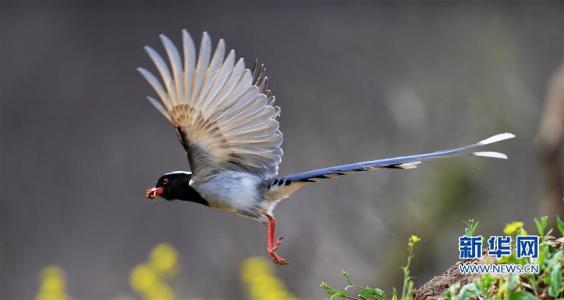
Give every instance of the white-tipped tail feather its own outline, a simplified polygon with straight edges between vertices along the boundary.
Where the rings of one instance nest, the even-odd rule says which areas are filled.
[[[485,151],[481,152],[473,152],[472,155],[482,157],[486,157],[502,159],[508,159],[507,155],[503,153],[490,151]]]
[[[401,169],[411,169],[415,168],[424,161],[455,156],[468,155],[501,159],[509,158],[503,153],[491,151],[474,151],[478,148],[494,143],[513,138],[516,136],[511,133],[501,133],[485,139],[473,144],[461,147],[442,150],[428,153],[397,157],[385,159],[355,163],[310,171],[296,174],[277,179],[276,184],[284,183],[286,185],[295,182],[307,183],[312,182],[316,182],[323,179],[332,178],[338,175],[347,175],[355,172],[366,171],[384,168]]]
[[[477,144],[482,145],[486,145],[509,139],[513,138],[516,136],[514,134],[506,132],[507,133],[504,133],[498,134],[483,140],[477,143]]]
[[[398,168],[405,169],[412,169],[417,168],[417,166],[423,162],[420,161],[416,161],[412,162],[404,163],[397,165]]]

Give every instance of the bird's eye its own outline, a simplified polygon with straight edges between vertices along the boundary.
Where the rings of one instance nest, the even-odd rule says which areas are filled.
[[[166,179],[163,179],[163,185],[169,184],[168,183],[169,179],[168,178],[164,178]]]

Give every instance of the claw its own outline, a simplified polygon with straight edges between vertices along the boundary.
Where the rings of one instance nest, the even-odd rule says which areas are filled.
[[[283,240],[287,238],[284,236],[282,236],[278,238],[273,244],[273,249],[272,249],[273,251],[277,250],[277,248],[281,245]]]
[[[275,251],[276,250],[271,250],[273,251],[268,251],[274,263],[278,264],[279,265],[287,265],[288,263],[287,261],[278,255]]]
[[[267,224],[267,252],[271,257],[274,263],[281,265],[286,265],[289,263],[277,254],[276,251],[286,237],[282,236],[275,240],[275,230],[276,220],[273,216],[267,215],[268,220]]]

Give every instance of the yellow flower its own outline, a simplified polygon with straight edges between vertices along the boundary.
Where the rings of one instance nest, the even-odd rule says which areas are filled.
[[[131,273],[130,278],[130,284],[133,289],[137,291],[142,292],[150,290],[154,286],[156,281],[158,280],[157,275],[150,267],[145,264],[140,264],[135,267]]]
[[[416,235],[411,235],[409,239],[409,243],[410,242],[414,244],[420,241],[421,239]]]
[[[506,225],[504,229],[504,233],[510,235],[518,232],[519,229],[522,229],[523,225],[524,225],[523,222],[517,221],[518,222],[513,222]],[[526,234],[526,233],[523,229],[522,233]]]
[[[166,243],[161,243],[154,248],[151,253],[149,262],[152,268],[154,268],[157,272],[172,275],[176,272],[176,268],[178,260],[178,255],[175,249],[170,245]]]
[[[144,292],[144,299],[153,300],[171,300],[175,299],[175,295],[170,286],[166,283],[160,281],[156,281],[152,288]]]
[[[178,270],[178,253],[172,246],[166,243],[161,243],[154,247],[151,252],[148,260],[134,267],[130,275],[130,286],[146,300],[170,300],[175,299],[175,294],[167,281],[175,277]]]
[[[241,278],[247,287],[250,299],[287,300],[297,299],[287,290],[284,283],[273,274],[273,270],[272,263],[262,257],[251,257],[244,261],[241,266]]]
[[[63,300],[68,299],[68,294],[67,296],[66,289],[65,278],[64,273],[60,267],[56,266],[50,266],[43,269],[41,273],[40,280],[41,280],[40,287],[36,297],[37,300],[53,300],[51,299]]]

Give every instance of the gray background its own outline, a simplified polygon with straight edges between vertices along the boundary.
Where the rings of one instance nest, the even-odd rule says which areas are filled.
[[[415,153],[468,143],[498,132],[511,131],[519,138],[494,147],[509,154],[510,161],[467,158],[428,164],[414,171],[384,171],[342,178],[306,188],[278,206],[279,232],[288,237],[279,252],[292,263],[276,270],[291,292],[302,298],[322,298],[321,280],[340,285],[340,269],[349,269],[358,283],[386,288],[401,287],[399,266],[404,263],[406,238],[414,232],[423,237],[415,261],[415,283],[425,282],[457,259],[456,239],[464,227],[462,221],[472,218],[481,220],[480,234],[499,232],[512,220],[525,220],[532,232],[531,219],[542,212],[543,179],[538,150],[534,142],[547,81],[561,62],[564,51],[564,6],[562,2],[428,2],[424,4],[380,2],[277,2],[91,1],[3,1],[1,9],[1,233],[0,299],[29,299],[36,294],[40,269],[55,263],[65,269],[69,294],[78,299],[110,299],[120,294],[135,295],[128,283],[130,268],[143,260],[154,245],[165,240],[175,246],[182,258],[183,268],[173,287],[181,298],[246,298],[239,276],[240,261],[249,256],[264,255],[264,228],[257,223],[195,204],[159,202],[156,206],[144,199],[144,191],[164,172],[187,168],[186,159],[171,127],[143,98],[153,93],[134,68],[151,65],[142,48],[147,43],[162,51],[157,34],[164,33],[177,42],[184,27],[198,39],[206,29],[215,41],[221,37],[249,62],[259,57],[268,67],[271,87],[282,110],[281,123],[285,152],[281,175],[336,164]]]

